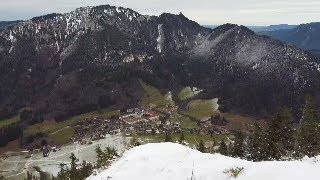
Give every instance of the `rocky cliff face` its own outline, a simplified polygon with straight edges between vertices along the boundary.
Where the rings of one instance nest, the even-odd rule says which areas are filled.
[[[181,15],[163,14],[159,16],[150,16],[142,15],[130,9],[105,5],[104,6],[80,8],[70,13],[64,14],[52,14],[31,19],[6,28],[0,32],[0,117],[6,117],[16,113],[24,107],[30,107],[35,111],[43,115],[44,120],[52,118],[60,120],[66,117],[86,111],[113,106],[123,107],[137,104],[144,94],[138,82],[139,78],[161,89],[171,90],[187,85],[195,86],[204,89],[202,97],[219,97],[222,110],[231,111],[253,115],[267,115],[279,105],[286,105],[298,107],[304,94],[309,93],[317,95],[319,88],[319,73],[320,67],[318,59],[299,49],[265,37],[257,35],[245,27],[229,24],[221,26],[213,30],[205,28]]]

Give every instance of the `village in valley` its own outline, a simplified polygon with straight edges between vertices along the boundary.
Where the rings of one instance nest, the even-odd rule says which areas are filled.
[[[125,111],[113,116],[109,118],[105,118],[97,116],[91,119],[88,119],[75,124],[75,134],[72,138],[73,141],[83,144],[84,143],[89,143],[88,140],[93,141],[105,138],[106,134],[121,134],[127,137],[145,135],[174,134],[179,134],[185,132],[195,134],[211,135],[216,134],[228,134],[228,131],[224,129],[218,127],[213,124],[217,117],[211,117],[206,121],[200,123],[194,122],[197,126],[189,128],[182,126],[179,120],[183,115],[178,114],[178,106],[168,106],[160,110],[148,107],[149,108],[132,108]]]
[[[95,153],[94,148],[98,146],[112,147],[118,150],[119,154],[123,153],[126,149],[132,147],[132,143],[139,144],[163,142],[168,135],[173,142],[182,142],[192,148],[196,148],[200,142],[204,142],[205,146],[212,151],[216,149],[221,141],[231,142],[233,138],[231,134],[239,129],[249,131],[253,128],[253,124],[256,120],[236,115],[220,113],[219,110],[218,99],[196,99],[196,95],[201,91],[196,88],[185,87],[178,95],[179,102],[183,101],[187,103],[174,103],[171,92],[164,95],[154,87],[145,84],[141,82],[146,94],[139,106],[120,110],[102,110],[79,115],[62,122],[47,121],[31,126],[24,130],[24,134],[32,138],[39,136],[39,138],[35,139],[20,151],[7,153],[2,158],[2,164],[0,160],[0,167],[9,168],[15,166],[22,167],[17,170],[5,170],[4,172],[11,177],[31,169],[35,166],[39,166],[45,169],[51,166],[54,171],[48,169],[46,170],[55,175],[59,169],[59,164],[67,162],[71,152],[75,153],[83,160],[90,162],[95,162]],[[183,108],[180,104],[184,104]],[[134,140],[139,142],[131,142]]]
[[[126,137],[134,137],[143,143],[163,141],[165,135],[173,136],[173,139],[177,141],[182,134],[186,139],[186,143],[194,147],[202,140],[211,146],[218,144],[214,141],[220,141],[224,139],[228,141],[232,140],[231,132],[240,129],[250,131],[255,120],[221,113],[219,111],[218,99],[210,99],[206,100],[193,98],[202,91],[200,89],[187,87],[181,90],[178,96],[179,101],[184,101],[188,102],[186,107],[182,107],[173,101],[171,91],[164,96],[155,88],[142,82],[140,83],[145,90],[145,97],[140,106],[121,110],[115,110],[111,112],[99,111],[91,113],[80,115],[61,123],[45,122],[32,126],[24,132],[33,136],[39,134],[49,134],[44,137],[34,141],[26,148],[25,152],[42,152],[44,157],[50,156],[50,152],[55,152],[61,150],[61,146],[65,144],[71,143],[83,145],[89,145],[98,140],[105,139],[107,134],[114,135],[120,135]]]
[[[179,112],[179,107],[172,104],[159,108],[152,106],[136,108],[132,108],[122,111],[119,110],[115,113],[107,118],[98,114],[92,117],[87,117],[80,121],[72,125],[74,130],[74,135],[69,139],[74,143],[83,145],[90,144],[94,141],[105,139],[107,134],[114,135],[119,135],[126,137],[133,137],[138,139],[142,143],[163,141],[165,135],[173,135],[178,142],[177,137],[183,134],[189,135],[191,142],[186,142],[193,146],[195,146],[203,138],[207,144],[214,145],[218,145],[215,141],[217,136],[219,141],[222,136],[230,140],[229,135],[233,129],[226,126],[230,123],[218,110],[214,109],[213,108],[211,116],[206,117],[199,120],[191,115],[189,115],[185,112],[183,113]],[[42,147],[45,156],[49,156],[50,151],[55,151],[61,147],[53,144],[49,144]],[[247,124],[247,128],[250,129],[251,125]]]

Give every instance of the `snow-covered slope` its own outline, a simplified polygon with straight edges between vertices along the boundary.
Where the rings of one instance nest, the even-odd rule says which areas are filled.
[[[242,167],[244,168],[243,172],[235,179],[241,180],[297,180],[306,179],[311,180],[319,179],[319,175],[320,163],[315,160],[317,159],[306,159],[302,161],[279,162],[275,161],[267,162],[251,162],[239,159],[223,156],[219,154],[205,154],[178,144],[168,143],[162,143],[158,144],[149,144],[137,147],[127,151],[121,159],[113,164],[109,169],[88,178],[90,180],[147,180],[223,180],[234,179],[224,172],[224,171],[231,168]]]

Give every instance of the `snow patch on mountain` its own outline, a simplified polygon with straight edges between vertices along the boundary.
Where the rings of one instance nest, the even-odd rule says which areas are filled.
[[[12,31],[10,31],[9,39],[12,41],[14,40],[14,36],[12,35]]]
[[[315,180],[319,178],[318,172],[320,167],[319,158],[306,158],[301,161],[286,161],[252,162],[235,158],[228,157],[218,154],[206,154],[198,151],[178,144],[170,143],[161,143],[157,144],[149,144],[137,147],[125,152],[124,156],[112,165],[110,168],[88,178],[88,180],[127,180],[131,179],[148,180],[213,180],[211,179],[222,180],[234,179],[225,171],[234,168],[245,168],[236,179],[241,180],[285,180],[283,179],[297,180],[306,179],[311,180]]]
[[[208,34],[207,36],[198,35],[196,43],[197,45],[193,51],[193,53],[201,56],[208,56],[211,52],[213,53],[215,53],[211,50],[215,47],[226,38],[227,38],[229,34],[234,30],[232,29],[229,30],[221,34],[214,39],[212,41],[212,37],[211,37],[214,32],[212,34]]]
[[[248,65],[252,63],[256,63],[260,61],[261,59],[267,55],[268,51],[268,46],[265,42],[261,41],[258,40],[260,39],[249,39],[251,40],[246,40],[248,41],[238,43],[237,46],[239,47],[238,52],[236,55],[236,61]]]
[[[159,24],[158,27],[158,33],[157,44],[158,42],[157,47],[157,49],[159,53],[162,53],[163,51],[164,35],[163,24]]]
[[[123,59],[123,62],[129,63],[134,61],[134,57],[133,54],[131,54],[127,56]]]

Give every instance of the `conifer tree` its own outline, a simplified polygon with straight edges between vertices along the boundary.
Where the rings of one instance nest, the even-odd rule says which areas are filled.
[[[173,142],[172,138],[169,133],[167,133],[165,134],[165,138],[164,142]]]
[[[107,147],[105,151],[105,153],[107,157],[108,160],[110,160],[114,158],[114,157],[118,157],[118,155],[117,151],[113,148]]]
[[[198,145],[197,150],[203,153],[207,152],[206,151],[206,148],[203,141],[204,140],[200,140],[199,144]]]
[[[232,156],[237,157],[243,158],[245,155],[245,142],[244,144],[245,139],[245,135],[241,132],[237,132],[235,136],[236,137],[235,142],[232,149]]]
[[[181,133],[181,135],[179,139],[179,143],[182,144],[184,144],[185,138],[184,133]]]
[[[33,177],[31,173],[29,172],[27,172],[27,180],[33,180]],[[1,178],[0,177],[0,179],[1,179]]]
[[[88,163],[85,161],[83,161],[81,165],[80,174],[80,179],[85,179],[91,175],[93,171],[93,166],[89,163]]]
[[[96,164],[97,168],[98,168],[108,165],[109,161],[113,159],[113,158],[118,156],[117,151],[113,148],[107,147],[105,151],[102,151],[100,147],[101,146],[97,146],[95,150],[97,155],[97,162]]]
[[[57,179],[61,180],[65,180],[69,179],[69,172],[67,169],[66,170],[64,166],[66,166],[64,164],[60,164],[59,166],[60,168],[60,172],[58,174]]]
[[[304,106],[302,115],[298,137],[298,147],[297,149],[299,154],[303,156],[304,155],[311,157],[319,154],[320,150],[320,146],[319,121],[317,115],[315,101],[313,97],[308,95],[305,99],[305,106]]]
[[[60,171],[56,179],[61,180],[84,180],[91,175],[93,171],[93,167],[91,164],[84,161],[81,163],[79,170],[76,166],[78,165],[76,163],[78,160],[74,154],[72,153],[70,157],[71,161],[70,166],[70,168],[66,167],[66,169],[64,164],[60,164]]]
[[[212,145],[209,147],[208,152],[214,154],[216,151],[215,147],[216,145],[216,141],[214,138],[212,141]]]
[[[70,161],[71,159],[70,174],[70,179],[72,180],[76,180],[80,179],[79,176],[79,174],[77,170],[77,165],[76,163],[78,160],[73,152],[72,154],[71,152]]]
[[[228,150],[228,148],[224,140],[223,139],[220,143],[218,151],[219,153],[226,156],[229,155]]]
[[[97,165],[96,163],[97,167],[98,168],[102,167],[104,163],[103,164],[104,158],[104,154],[100,147],[101,146],[97,146],[95,150],[95,151],[97,155]]]
[[[151,133],[152,135],[156,135],[156,130],[153,128]]]
[[[136,146],[140,146],[141,144],[141,142],[134,137],[131,139],[131,143],[130,141],[131,146],[136,147]]]
[[[248,144],[248,157],[250,160],[257,161],[267,160],[267,153],[266,155],[267,147],[265,141],[265,137],[263,129],[257,124],[255,124],[254,131],[249,137]]]
[[[287,107],[283,107],[279,109],[279,110],[272,119],[269,123],[268,126],[266,134],[266,151],[269,160],[276,159],[274,160],[278,160],[280,159],[284,156],[286,156],[290,155],[293,150],[294,144],[294,127],[292,117],[292,115],[290,111]]]

